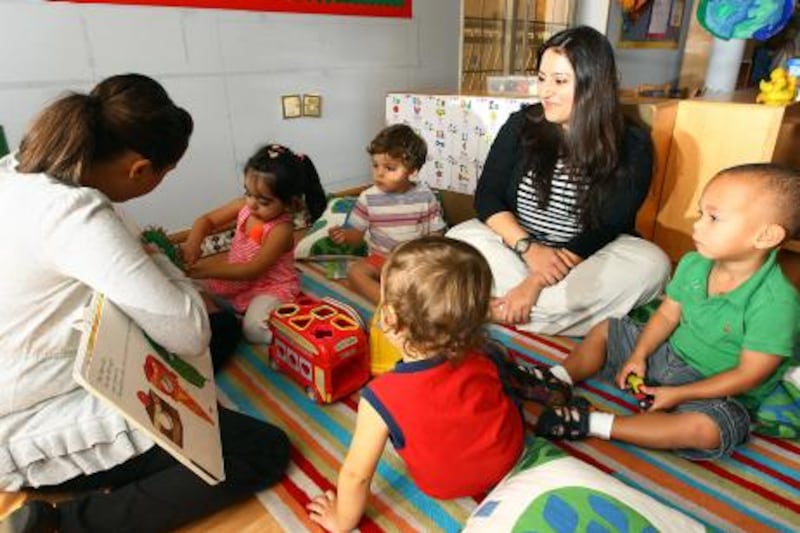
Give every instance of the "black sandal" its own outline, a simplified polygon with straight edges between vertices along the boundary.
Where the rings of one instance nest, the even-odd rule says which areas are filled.
[[[572,397],[572,386],[554,376],[548,368],[521,364],[511,364],[509,369],[509,373],[512,380],[512,386],[516,393],[523,399],[550,406],[562,406],[568,404]]]
[[[535,431],[536,435],[547,438],[557,440],[561,439],[574,440],[584,439],[588,436],[590,408],[589,402],[582,398],[575,398],[568,405],[547,407],[542,413],[537,422]]]

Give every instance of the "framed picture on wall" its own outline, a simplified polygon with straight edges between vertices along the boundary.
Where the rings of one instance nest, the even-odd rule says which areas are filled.
[[[633,2],[619,2],[627,7],[621,7],[622,13],[621,33],[618,44],[618,48],[655,48],[674,49],[678,48],[681,34],[681,24],[684,14],[686,0],[637,0]]]
[[[321,96],[316,94],[303,94],[303,115],[310,117],[321,117]]]
[[[302,117],[302,103],[301,96],[297,94],[291,94],[289,95],[282,95],[282,113],[284,119],[297,118]]]

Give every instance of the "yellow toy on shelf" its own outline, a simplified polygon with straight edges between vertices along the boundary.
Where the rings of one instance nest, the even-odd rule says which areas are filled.
[[[756,103],[763,103],[767,105],[785,105],[794,101],[797,88],[797,79],[788,73],[786,69],[780,67],[773,70],[770,74],[770,80],[761,80],[759,84],[760,91],[756,99]]]

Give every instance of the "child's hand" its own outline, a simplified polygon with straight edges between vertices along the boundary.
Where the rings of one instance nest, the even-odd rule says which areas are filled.
[[[335,244],[344,244],[346,239],[344,229],[340,226],[334,226],[329,229],[329,236]]]
[[[619,388],[624,390],[628,388],[627,381],[628,375],[632,373],[643,378],[646,376],[647,365],[645,360],[632,357],[626,362],[616,376],[615,381]]]
[[[214,276],[213,265],[209,265],[208,261],[198,261],[192,265],[187,265],[184,269],[187,276],[193,279],[206,279]]]
[[[648,412],[668,410],[673,408],[686,401],[682,395],[680,387],[660,386],[643,386],[639,389],[645,393],[653,396],[653,400]]]
[[[192,266],[199,259],[201,255],[201,251],[200,247],[192,246],[188,246],[187,243],[181,243],[180,245],[182,256],[184,260],[184,264],[188,267]]]
[[[334,491],[329,490],[324,493],[317,496],[307,505],[310,519],[324,528],[329,531],[334,532],[345,531],[338,527],[338,520],[336,514],[337,497]]]

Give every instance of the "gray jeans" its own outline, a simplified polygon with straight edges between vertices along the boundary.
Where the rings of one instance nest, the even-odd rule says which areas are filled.
[[[726,398],[690,401],[679,405],[671,411],[675,413],[690,412],[698,412],[706,415],[714,421],[720,430],[720,445],[717,449],[709,450],[688,449],[676,450],[680,455],[693,460],[708,460],[720,458],[731,453],[735,447],[745,442],[749,436],[751,420],[747,409],[734,398]],[[647,359],[646,381],[657,385],[674,386],[682,385],[705,379],[702,375],[683,361],[679,355],[673,351],[669,343],[664,342]],[[601,378],[613,381],[617,373],[628,360],[642,329],[626,317],[621,319],[610,319],[609,322],[606,360],[600,373]]]

